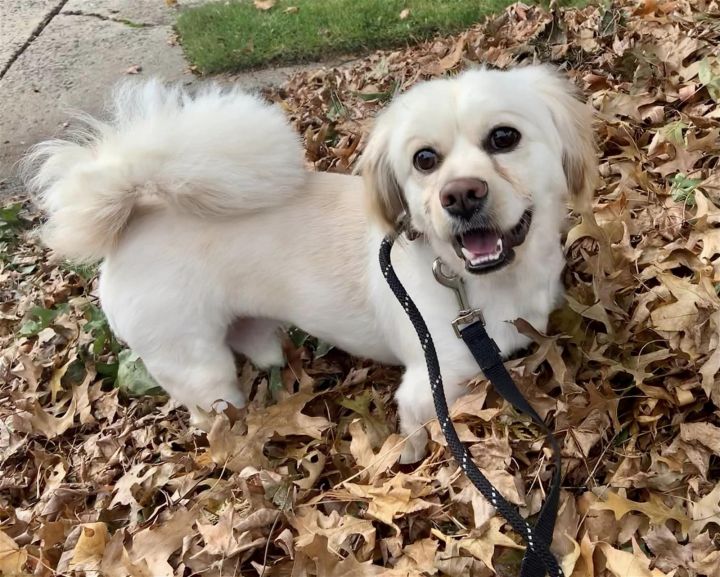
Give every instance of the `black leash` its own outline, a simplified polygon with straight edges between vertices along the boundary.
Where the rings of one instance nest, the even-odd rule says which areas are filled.
[[[462,444],[450,418],[437,356],[432,338],[422,316],[396,275],[391,263],[390,256],[395,237],[389,236],[382,241],[379,257],[381,269],[392,291],[406,312],[419,338],[424,350],[434,403],[440,426],[453,456],[474,485],[508,522],[523,539],[527,546],[519,577],[564,577],[563,572],[550,550],[559,502],[561,474],[561,458],[559,445],[549,428],[520,392],[504,365],[499,349],[494,341],[487,333],[480,311],[470,309],[465,296],[462,280],[458,277],[451,277],[444,274],[439,259],[432,268],[436,278],[439,282],[455,291],[460,305],[460,314],[452,323],[456,333],[466,344],[485,376],[500,395],[517,409],[527,414],[544,433],[553,451],[554,471],[551,489],[541,510],[535,527],[522,518],[518,510],[501,495],[475,465],[467,448]]]

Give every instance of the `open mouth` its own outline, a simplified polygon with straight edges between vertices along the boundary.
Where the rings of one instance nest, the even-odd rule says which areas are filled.
[[[495,228],[477,228],[468,230],[456,236],[453,243],[457,255],[464,260],[467,271],[476,274],[494,271],[511,263],[515,256],[514,248],[521,245],[527,236],[532,220],[532,209],[527,209],[513,228],[507,231],[502,231]]]

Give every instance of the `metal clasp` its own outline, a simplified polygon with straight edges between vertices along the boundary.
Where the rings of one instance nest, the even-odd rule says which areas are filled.
[[[464,327],[478,321],[484,325],[485,323],[482,313],[479,309],[471,309],[470,306],[462,277],[451,273],[449,274],[444,271],[444,264],[440,258],[436,258],[432,267],[434,277],[438,283],[454,291],[459,305],[459,315],[451,322],[457,338],[462,338],[461,331]]]

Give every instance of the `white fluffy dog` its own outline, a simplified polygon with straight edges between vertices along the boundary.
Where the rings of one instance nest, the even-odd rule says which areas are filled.
[[[279,109],[241,91],[207,87],[194,94],[153,81],[119,90],[114,97],[114,117],[107,123],[89,119],[89,130],[74,141],[50,141],[37,146],[28,161],[39,168],[30,180],[49,216],[44,232],[47,244],[64,257],[82,261],[101,259],[100,299],[113,331],[141,356],[152,375],[172,397],[187,406],[195,418],[219,400],[241,407],[246,402],[238,386],[233,351],[244,354],[261,368],[284,363],[279,328],[290,323],[353,354],[406,367],[397,398],[402,433],[408,436],[402,457],[403,462],[417,461],[426,451],[427,435],[423,425],[435,415],[423,351],[404,311],[387,286],[378,264],[379,243],[405,211],[418,239],[397,243],[392,254],[397,274],[423,314],[436,345],[449,403],[462,394],[464,383],[478,374],[478,366],[450,326],[458,311],[455,295],[433,279],[432,262],[440,256],[448,269],[464,276],[470,303],[483,311],[488,330],[505,356],[529,343],[510,322],[522,317],[541,331],[561,296],[561,232],[568,198],[589,198],[597,171],[590,112],[575,96],[569,83],[547,67],[533,66],[506,71],[471,70],[456,77],[423,82],[397,98],[378,119],[360,163],[363,177],[304,171],[303,148]]]

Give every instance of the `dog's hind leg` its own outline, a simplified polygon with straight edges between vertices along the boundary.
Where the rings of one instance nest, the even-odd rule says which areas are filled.
[[[231,350],[222,338],[205,338],[200,335],[183,335],[182,339],[169,340],[160,347],[155,347],[147,351],[137,350],[152,375],[173,399],[186,406],[191,413],[191,423],[205,429],[209,424],[199,409],[207,411],[213,408],[219,411],[224,410],[229,402],[236,407],[244,407],[246,398],[239,387],[234,356]]]
[[[264,369],[275,366],[282,366],[286,363],[282,349],[281,332],[282,324],[277,321],[269,319],[257,319],[243,318],[235,321],[228,329],[227,341],[229,345],[235,352],[245,355],[256,367]]]

